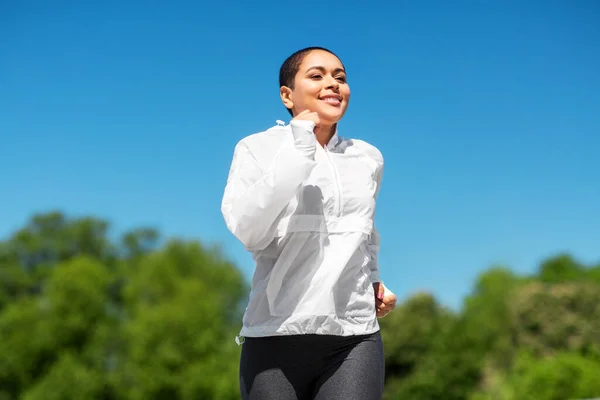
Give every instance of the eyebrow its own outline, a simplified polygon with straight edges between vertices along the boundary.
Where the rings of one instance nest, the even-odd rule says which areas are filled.
[[[306,74],[307,73],[310,71],[315,69],[321,71],[319,72],[325,73],[326,71],[326,69],[324,67],[320,66],[312,66],[306,70]],[[346,73],[345,69],[343,68],[336,68],[333,72],[334,74],[337,73],[341,72]]]

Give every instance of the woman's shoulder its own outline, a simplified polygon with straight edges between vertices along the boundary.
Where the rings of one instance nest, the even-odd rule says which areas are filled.
[[[260,143],[271,142],[279,142],[285,139],[287,135],[284,134],[291,132],[289,126],[283,125],[278,119],[277,125],[271,126],[264,130],[254,132],[249,134],[242,138],[239,142],[251,143],[262,142]]]
[[[383,155],[379,149],[374,145],[364,140],[360,139],[353,139],[344,139],[344,141],[348,142],[348,147],[353,149],[354,151],[358,151],[365,154],[379,165],[384,165],[384,159]]]
[[[287,133],[291,133],[289,126],[282,125],[278,124],[261,131],[256,131],[241,138],[236,145],[238,147],[245,147],[251,150],[258,149],[271,149],[279,146],[291,138],[291,135],[287,135]]]
[[[278,124],[261,131],[255,132],[247,135],[238,140],[235,146],[234,157],[240,157],[244,156],[252,158],[262,165],[269,165],[280,152],[284,145],[292,142],[292,135],[289,127],[283,126]]]

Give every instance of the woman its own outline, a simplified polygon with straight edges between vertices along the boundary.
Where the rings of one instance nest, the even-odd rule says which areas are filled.
[[[244,339],[240,364],[240,390],[243,399],[321,399],[368,400],[381,398],[384,379],[384,356],[377,317],[383,317],[394,308],[397,297],[380,282],[378,267],[379,236],[373,225],[375,202],[382,177],[383,157],[377,149],[363,141],[342,138],[337,133],[337,125],[348,107],[350,92],[343,64],[337,56],[327,49],[312,46],[292,54],[282,65],[280,71],[280,98],[294,119],[286,127],[280,120],[277,126],[242,139],[236,146],[222,204],[222,212],[228,227],[253,255],[256,265],[251,292],[240,335]]]

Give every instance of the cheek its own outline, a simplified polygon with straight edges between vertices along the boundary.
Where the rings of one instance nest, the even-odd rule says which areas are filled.
[[[311,84],[306,83],[301,86],[296,88],[299,90],[295,90],[292,95],[293,102],[298,105],[303,105],[314,101],[319,94],[321,89],[321,87],[313,83]]]
[[[342,89],[341,88],[341,93],[343,96],[345,98],[349,100],[350,96],[351,96],[351,92],[349,87],[347,86]]]
[[[305,98],[313,98],[313,99],[318,97],[322,89],[321,85],[316,82],[309,85],[307,85],[305,92]]]
[[[322,85],[320,82],[306,79],[308,80],[304,80],[301,84],[300,91],[301,92],[303,96],[312,96],[319,93],[322,87]]]

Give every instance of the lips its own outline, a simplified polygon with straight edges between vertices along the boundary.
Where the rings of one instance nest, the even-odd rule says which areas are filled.
[[[320,97],[320,100],[326,102],[326,103],[331,105],[338,106],[341,104],[341,100],[342,100],[341,96],[337,95],[327,95]]]

